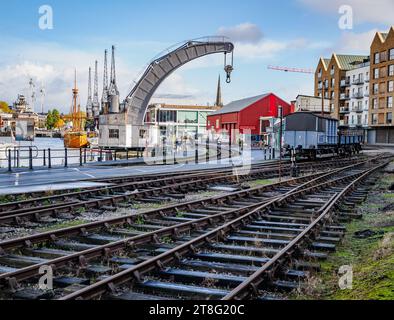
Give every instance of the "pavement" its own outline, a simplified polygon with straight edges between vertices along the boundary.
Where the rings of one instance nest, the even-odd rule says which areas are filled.
[[[206,163],[187,163],[160,165],[149,165],[133,163],[133,166],[102,166],[88,165],[81,167],[57,168],[50,169],[46,168],[39,168],[32,171],[22,167],[18,172],[0,174],[0,195],[4,195],[12,193],[28,193],[34,191],[42,191],[51,190],[70,189],[70,185],[80,188],[85,187],[82,183],[86,183],[87,180],[115,177],[138,175],[154,175],[158,173],[162,173],[199,170],[204,169],[223,168],[260,162],[264,161],[264,152],[260,150],[252,150],[249,154],[246,151],[242,157],[235,157],[231,159],[213,160]]]

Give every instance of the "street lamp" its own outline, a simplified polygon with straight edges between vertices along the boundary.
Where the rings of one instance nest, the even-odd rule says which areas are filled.
[[[279,137],[279,153],[280,157],[279,164],[279,182],[281,182],[281,174],[282,156],[282,135],[283,117],[283,108],[282,106],[278,106],[278,115],[280,119]]]

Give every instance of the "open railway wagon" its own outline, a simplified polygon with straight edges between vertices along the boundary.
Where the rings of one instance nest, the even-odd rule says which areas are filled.
[[[315,159],[327,155],[348,155],[360,152],[362,144],[364,143],[364,136],[362,131],[349,129],[340,129],[338,126],[338,120],[331,118],[308,112],[298,112],[286,116],[283,121],[283,145],[286,150],[286,156],[290,156],[293,148],[297,157],[305,157],[311,159]]]

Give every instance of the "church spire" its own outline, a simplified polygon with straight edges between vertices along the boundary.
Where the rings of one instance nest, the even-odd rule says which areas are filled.
[[[222,101],[221,86],[221,81],[220,74],[218,80],[217,92],[215,105],[218,106],[222,107],[223,105]]]

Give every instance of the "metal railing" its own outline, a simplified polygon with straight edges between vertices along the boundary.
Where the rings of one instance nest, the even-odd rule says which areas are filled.
[[[88,163],[96,162],[115,161],[123,159],[137,158],[142,157],[142,151],[133,151],[125,149],[116,149],[88,148],[74,149],[70,148],[54,149],[50,148],[44,149],[40,149],[35,146],[24,147],[23,146],[5,148],[0,154],[0,163],[5,162],[9,172],[18,168],[28,168],[32,171],[35,167],[46,168],[75,166],[82,166]]]

